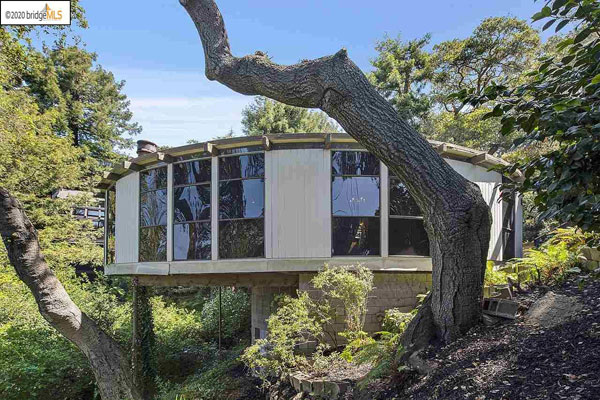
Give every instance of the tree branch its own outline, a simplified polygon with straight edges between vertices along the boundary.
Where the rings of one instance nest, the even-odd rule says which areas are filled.
[[[195,24],[201,39],[206,59],[206,76],[221,83],[242,94],[262,95],[293,106],[319,108],[335,120],[356,140],[390,169],[390,174],[399,177],[408,188],[424,215],[425,225],[431,245],[434,284],[430,304],[437,333],[445,340],[451,340],[477,322],[485,262],[489,241],[490,214],[479,188],[465,179],[438,155],[424,138],[398,116],[397,111],[379,94],[359,68],[349,59],[344,49],[333,55],[288,66],[277,65],[259,53],[239,58],[232,55],[221,13],[213,0],[180,0]],[[423,325],[428,318],[419,318]]]
[[[34,296],[41,314],[54,328],[78,347],[89,360],[103,399],[107,400],[142,399],[133,386],[128,359],[116,342],[73,303],[60,281],[48,266],[40,249],[36,230],[27,217],[19,201],[6,190],[0,187],[0,232],[8,254],[9,259],[20,279],[27,285]]]

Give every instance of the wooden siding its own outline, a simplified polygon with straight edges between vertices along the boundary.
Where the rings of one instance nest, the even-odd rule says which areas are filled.
[[[132,173],[120,179],[116,183],[116,212],[115,221],[116,251],[116,263],[138,262],[138,243],[139,231],[138,227],[139,221],[139,173]]]
[[[303,149],[301,150],[282,150],[266,152],[265,178],[266,182],[266,230],[267,258],[290,258],[331,257],[331,233],[330,152],[318,149]]]
[[[502,236],[502,202],[499,202],[500,194],[500,190],[499,183],[493,182],[474,182],[480,187],[483,197],[490,208],[492,216],[492,222],[490,242],[488,253],[488,259],[497,261],[501,261],[503,253]]]

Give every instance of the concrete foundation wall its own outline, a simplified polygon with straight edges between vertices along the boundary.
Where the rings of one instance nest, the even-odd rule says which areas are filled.
[[[410,312],[417,304],[418,300],[417,295],[426,293],[432,287],[432,274],[426,272],[400,273],[374,273],[374,284],[375,288],[371,293],[368,302],[368,308],[364,330],[371,334],[380,331],[385,310],[393,308],[397,308],[404,312]],[[266,335],[267,329],[266,319],[274,312],[273,303],[275,296],[281,293],[295,295],[297,290],[308,291],[312,297],[318,298],[322,293],[313,287],[310,281],[316,275],[313,273],[300,273],[297,286],[252,287],[252,339],[262,338]],[[340,303],[336,308],[336,319],[330,330],[339,333],[345,329],[344,321],[345,317],[344,310]],[[344,339],[338,336],[338,343],[343,343]]]
[[[296,295],[298,287],[297,286],[255,286],[251,288],[251,327],[252,341],[265,337],[267,332],[267,325],[266,320],[275,310],[273,307],[273,302],[276,296],[280,294],[287,294],[292,296]]]

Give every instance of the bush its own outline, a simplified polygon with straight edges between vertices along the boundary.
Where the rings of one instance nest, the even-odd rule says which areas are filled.
[[[411,312],[407,313],[394,308],[395,309],[389,309],[385,311],[382,327],[383,331],[398,334],[402,334],[412,319],[416,312]]]
[[[331,268],[327,266],[313,278],[312,283],[315,288],[322,290],[326,299],[331,299],[340,300],[343,306],[345,313],[345,321],[347,334],[358,334],[364,327],[367,310],[368,295],[373,289],[373,273],[366,267],[359,265],[354,271],[349,267],[333,267]]]
[[[329,311],[313,301],[306,292],[301,292],[296,299],[286,295],[281,296],[277,299],[278,305],[277,311],[267,319],[268,335],[266,339],[257,339],[255,344],[247,348],[242,355],[242,360],[246,365],[257,373],[264,383],[267,383],[269,378],[275,376],[280,376],[294,368],[306,364],[306,357],[301,354],[297,354],[296,349],[301,345],[316,341],[322,343],[324,334],[323,326],[328,320]]]
[[[362,265],[354,270],[347,267],[326,268],[318,273],[311,281],[314,287],[323,291],[323,295],[318,301],[313,299],[305,292],[298,293],[297,299],[286,295],[279,297],[277,311],[268,318],[268,335],[266,339],[260,339],[244,351],[242,358],[243,362],[257,373],[266,385],[271,377],[279,377],[293,369],[309,369],[313,372],[342,360],[338,353],[324,354],[329,347],[325,340],[327,336],[335,343],[335,335],[324,330],[324,326],[335,318],[335,310],[330,302],[340,301],[346,313],[346,330],[344,334],[351,345],[343,355],[346,360],[351,359],[354,350],[371,340],[362,330],[367,309],[368,296],[373,287],[373,273]],[[305,355],[298,352],[300,345],[316,344],[317,352],[310,363]]]
[[[250,298],[247,290],[236,288],[223,288],[221,295],[221,315],[222,325],[221,329],[223,344],[227,346],[233,345],[242,341],[248,341],[250,337],[249,331],[251,314],[250,305]],[[202,319],[204,336],[205,340],[216,341],[218,336],[219,313],[218,294],[218,288],[214,288],[209,299],[202,305]]]

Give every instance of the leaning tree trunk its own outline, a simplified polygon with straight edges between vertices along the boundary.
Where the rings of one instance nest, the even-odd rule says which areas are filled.
[[[204,48],[206,77],[215,80],[242,94],[266,96],[289,105],[321,109],[338,122],[348,133],[386,165],[392,173],[402,179],[424,213],[425,225],[430,239],[433,268],[433,286],[431,295],[410,327],[405,339],[405,346],[421,345],[436,335],[444,341],[450,341],[476,323],[480,316],[480,304],[490,232],[491,219],[489,211],[478,187],[453,170],[433,149],[426,140],[407,124],[384,98],[380,96],[357,66],[349,59],[344,49],[334,55],[287,66],[275,64],[261,52],[239,58],[232,55],[223,19],[214,0],[180,0],[196,26]]]
[[[19,277],[29,288],[34,296],[43,317],[58,331],[78,347],[88,358],[103,400],[143,399],[134,386],[128,358],[116,342],[74,304],[60,282],[48,266],[40,249],[35,229],[25,214],[19,201],[3,188],[0,188],[0,233],[7,250],[10,261]]]

